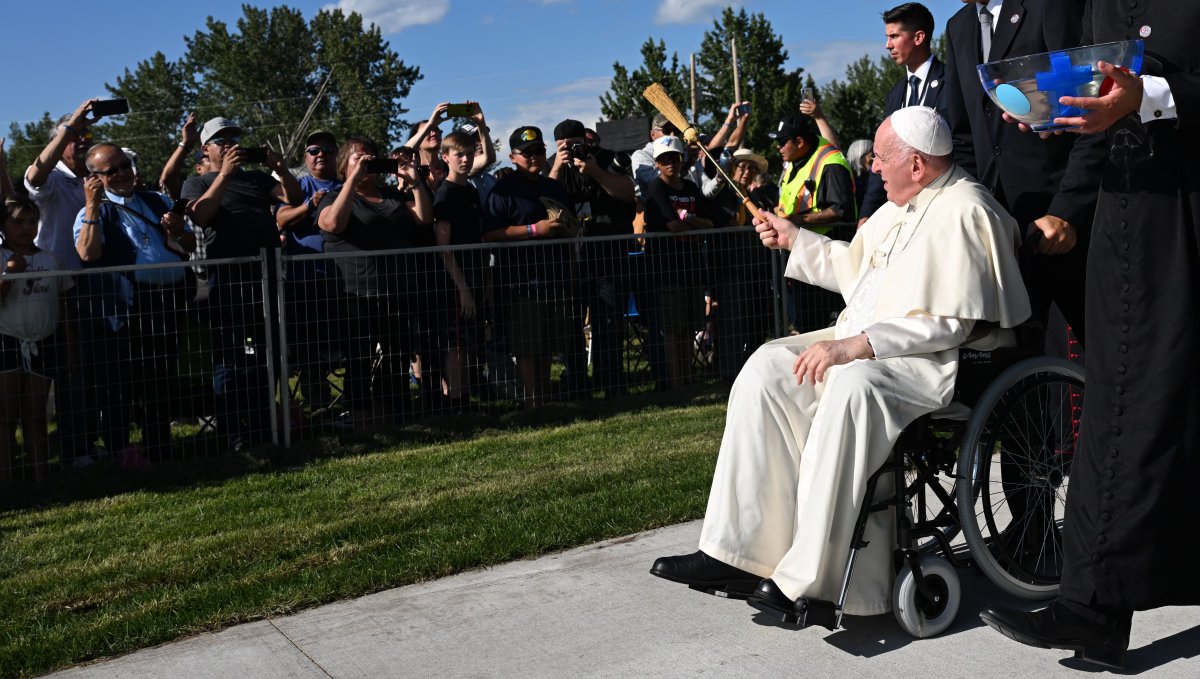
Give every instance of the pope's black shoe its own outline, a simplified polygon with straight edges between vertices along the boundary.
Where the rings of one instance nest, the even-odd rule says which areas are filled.
[[[1076,658],[1111,668],[1122,669],[1129,639],[1128,629],[1118,625],[1106,625],[1086,618],[1056,601],[1044,609],[1028,612],[1002,607],[992,607],[981,612],[980,617],[986,624],[1014,640],[1034,647],[1073,650]]]
[[[794,606],[796,602],[783,593],[771,579],[763,579],[749,596],[746,601],[752,606],[786,623],[795,623],[799,619]]]
[[[686,584],[695,589],[719,596],[731,598],[745,598],[754,588],[760,577],[715,559],[700,550],[692,554],[657,558],[650,571],[651,574],[672,581]]]

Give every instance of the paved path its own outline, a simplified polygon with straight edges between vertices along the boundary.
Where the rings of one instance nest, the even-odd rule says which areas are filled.
[[[655,556],[694,551],[700,529],[698,521],[552,555],[384,592],[276,619],[247,624],[56,674],[63,678],[153,677],[267,679],[278,677],[689,677],[835,677],[840,678],[1083,677],[1069,652],[1027,649],[981,625],[978,610],[1004,597],[976,571],[960,571],[966,596],[955,625],[940,637],[916,641],[901,631],[891,615],[845,619],[846,628],[835,632],[779,626],[742,602],[708,596],[647,574]],[[1200,608],[1168,608],[1136,615],[1127,673],[1151,677],[1200,678]]]

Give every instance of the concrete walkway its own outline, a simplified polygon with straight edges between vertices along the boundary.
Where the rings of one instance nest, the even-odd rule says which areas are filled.
[[[900,630],[892,615],[845,619],[845,630],[781,627],[742,602],[708,596],[647,574],[655,556],[694,552],[701,526],[696,522],[372,595],[286,617],[247,624],[53,675],[66,678],[151,677],[266,679],[277,677],[693,677],[929,677],[1078,677],[1091,666],[1077,664],[1066,651],[1030,650],[981,625],[977,611],[1004,598],[978,571],[960,571],[965,597],[955,625],[940,637],[916,641]],[[1135,615],[1127,673],[1152,677],[1200,678],[1200,608],[1169,608]]]

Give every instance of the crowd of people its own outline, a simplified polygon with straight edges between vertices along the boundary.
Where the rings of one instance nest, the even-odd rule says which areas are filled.
[[[562,120],[547,137],[537,126],[519,126],[507,139],[509,166],[496,170],[496,146],[479,103],[439,104],[405,144],[388,151],[367,138],[308,132],[299,172],[272,148],[251,146],[235,120],[188,116],[178,132],[178,144],[155,181],[138,173],[136,150],[92,138],[101,103],[93,98],[59,120],[47,145],[23,174],[4,184],[3,259],[6,263],[0,317],[5,388],[0,413],[0,478],[45,478],[50,460],[80,467],[107,457],[126,467],[142,467],[173,457],[172,421],[200,415],[230,450],[268,440],[276,391],[285,387],[302,407],[289,415],[361,430],[431,412],[461,412],[496,391],[533,408],[561,396],[617,398],[625,393],[631,317],[645,327],[637,341],[656,385],[668,389],[688,382],[698,364],[731,381],[751,352],[774,332],[769,254],[748,230],[712,233],[722,227],[750,226],[752,217],[741,197],[822,230],[852,222],[858,208],[851,169],[814,101],[807,100],[772,133],[791,172],[777,186],[763,154],[741,147],[750,115],[748,103],[735,101],[716,133],[689,144],[662,115],[652,120],[644,148],[623,152],[606,149],[596,131],[575,120]],[[790,295],[789,308],[796,327],[828,325],[839,301],[805,299],[814,289]],[[50,451],[45,433],[48,409],[55,413],[57,447]],[[211,390],[196,385],[190,370],[211,377]],[[197,351],[211,355],[205,370],[195,370]],[[555,360],[563,364],[556,388],[551,377]],[[58,271],[41,280],[23,274]]]

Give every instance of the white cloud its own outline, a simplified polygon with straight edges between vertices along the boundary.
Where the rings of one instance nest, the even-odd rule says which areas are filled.
[[[727,0],[662,0],[655,16],[655,22],[659,24],[685,23],[694,23],[711,18],[716,10],[720,10],[727,6],[737,7],[740,3]]]
[[[340,8],[344,13],[356,12],[363,16],[365,21],[376,25],[384,35],[397,33],[410,26],[436,24],[444,18],[450,7],[450,0],[339,0],[337,4],[327,6],[323,9]]]
[[[797,65],[803,67],[806,74],[811,74],[817,83],[823,85],[834,79],[844,80],[847,66],[865,55],[875,59],[886,54],[882,38],[874,41],[833,41],[822,43],[808,43],[788,47],[790,57],[788,66]]]
[[[578,80],[554,87],[547,91],[549,94],[563,94],[581,92],[595,92],[597,97],[602,93],[608,90],[611,84],[612,76],[598,76]]]

